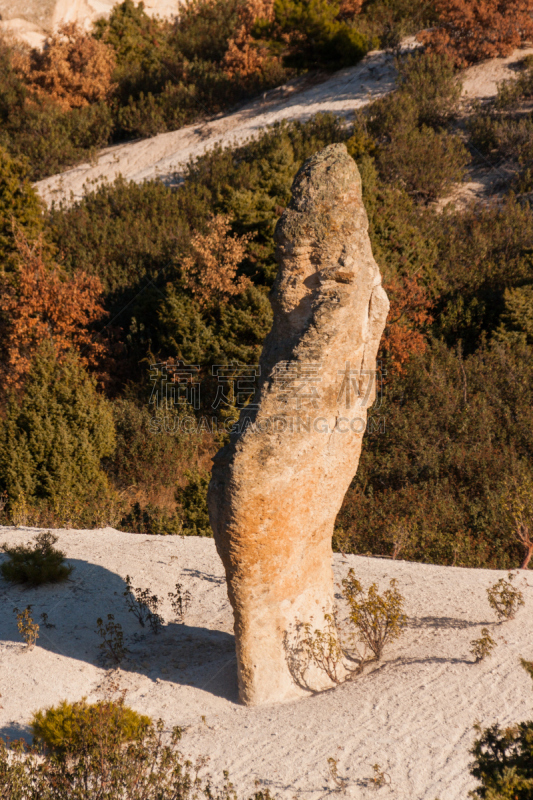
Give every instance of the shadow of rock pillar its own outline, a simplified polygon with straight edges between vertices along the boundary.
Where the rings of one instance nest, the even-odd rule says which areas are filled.
[[[207,499],[217,548],[226,570],[229,597],[234,611],[240,695],[246,705],[288,700],[303,693],[291,677],[284,647],[285,636],[300,623],[312,622],[316,627],[333,605],[332,551],[331,542],[335,518],[358,465],[368,409],[374,401],[377,381],[376,356],[389,305],[371,249],[358,169],[343,144],[333,144],[307,160],[294,179],[291,203],[280,218],[275,233],[279,271],[271,296],[274,315],[273,327],[266,340],[260,362],[260,382],[253,404],[244,409],[229,444],[216,454]]]

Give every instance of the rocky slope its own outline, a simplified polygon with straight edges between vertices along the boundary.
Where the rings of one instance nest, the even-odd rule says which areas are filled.
[[[63,23],[68,22],[75,22],[85,27],[89,27],[93,21],[99,17],[108,15],[117,0],[0,0],[0,16],[3,30],[11,33],[33,46],[40,46],[46,35]],[[144,0],[145,9],[150,15],[171,16],[177,13],[180,0]]]

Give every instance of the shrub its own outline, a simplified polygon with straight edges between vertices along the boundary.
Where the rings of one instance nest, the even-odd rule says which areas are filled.
[[[34,238],[41,232],[43,225],[40,201],[28,178],[28,168],[22,161],[11,158],[5,149],[0,146],[0,271],[5,270],[12,262],[12,257],[17,249],[15,234],[23,235],[30,238]]]
[[[30,542],[26,545],[9,546],[4,543],[1,548],[10,558],[0,565],[0,571],[5,580],[23,584],[27,583],[32,586],[63,581],[69,578],[73,568],[64,563],[65,553],[53,546],[59,538],[50,532],[36,535],[34,542]]]
[[[162,627],[163,621],[162,617],[157,613],[160,602],[158,597],[151,593],[149,589],[132,588],[130,576],[126,576],[125,580],[127,587],[123,594],[126,599],[126,603],[129,611],[133,613],[143,628],[147,622],[154,633],[158,633]]]
[[[76,753],[86,748],[92,749],[98,746],[98,732],[105,728],[105,735],[120,744],[142,739],[152,724],[150,718],[135,711],[127,706],[123,702],[105,701],[89,704],[84,700],[72,704],[65,700],[57,706],[36,712],[32,717],[31,728],[36,743],[43,744],[55,753],[64,755]]]
[[[357,23],[359,28],[370,36],[378,36],[381,48],[397,48],[406,36],[413,35],[433,25],[437,19],[434,0],[365,0],[361,14],[358,18]]]
[[[339,20],[340,6],[330,0],[274,0],[274,22],[270,33],[276,40],[289,42],[288,52],[284,59],[287,66],[291,67],[304,68],[324,66],[334,68],[356,64],[376,42],[371,43],[368,38],[345,21]]]
[[[193,800],[201,795],[208,800],[214,796],[209,779],[204,785],[197,775],[206,758],[199,758],[195,764],[185,758],[179,749],[181,730],[175,727],[169,735],[162,720],[143,727],[131,742],[124,742],[123,731],[116,723],[119,714],[115,703],[102,703],[91,715],[78,715],[76,735],[69,750],[49,751],[30,748],[21,740],[10,746],[0,738],[0,791],[4,796],[18,800],[32,800],[37,797],[58,800],[106,798],[106,800]],[[217,792],[218,800],[234,800],[235,793],[226,773],[224,784]],[[273,800],[268,791],[255,793],[253,800]]]
[[[385,646],[399,637],[402,633],[407,624],[407,618],[403,611],[404,599],[396,587],[396,581],[391,579],[389,588],[381,596],[378,592],[376,583],[371,584],[366,594],[361,584],[355,577],[354,570],[350,569],[347,578],[342,580],[343,594],[349,605],[349,617],[356,630],[356,637],[364,646],[366,651],[367,646],[377,661],[381,660]]]
[[[302,650],[301,657],[305,666],[303,673],[307,670],[307,665],[313,665],[325,673],[332,683],[339,684],[345,679],[346,673],[343,663],[343,650],[334,617],[329,614],[325,614],[323,628],[313,629],[310,623],[304,624],[301,633],[301,638],[297,646]]]
[[[31,605],[28,605],[23,611],[19,611],[19,609],[15,607],[13,610],[17,618],[17,627],[26,644],[27,649],[32,649],[39,635],[39,625],[33,621],[31,614]]]
[[[205,235],[198,233],[194,234],[191,239],[192,255],[185,258],[182,263],[182,267],[186,286],[198,300],[201,307],[212,306],[226,300],[231,296],[243,293],[249,284],[249,279],[244,276],[236,277],[238,268],[246,254],[246,245],[250,236],[241,237],[227,235],[230,229],[229,218],[223,215],[211,217],[208,223],[208,229]]]
[[[42,50],[33,50],[23,71],[25,81],[30,89],[51,99],[64,109],[85,107],[93,103],[104,102],[108,100],[113,90],[112,77],[115,65],[115,60],[112,48],[86,34],[74,23],[67,23],[60,27],[57,32],[48,37]]]
[[[485,626],[481,631],[481,637],[471,642],[471,651],[476,664],[490,655],[496,646],[496,642],[492,638],[489,633],[488,629]]]
[[[504,728],[503,730],[497,723],[483,730],[478,724],[475,729],[480,734],[471,751],[475,761],[471,767],[471,774],[480,781],[481,785],[471,792],[471,796],[488,800],[529,800],[533,791],[533,720]],[[522,660],[522,665],[533,677],[531,664]]]
[[[104,660],[111,660],[115,665],[119,665],[125,657],[128,651],[124,641],[124,637],[122,627],[119,622],[115,622],[114,614],[108,614],[106,623],[99,617],[96,622],[98,635],[101,637],[102,641],[99,646]]]
[[[117,524],[117,528],[124,531],[147,535],[178,535],[183,533],[183,523],[180,515],[152,503],[142,506],[137,500],[127,513],[123,515]]]
[[[400,83],[398,91],[382,98],[369,106],[359,123],[363,131],[367,130],[375,140],[376,159],[382,178],[388,182],[392,181],[405,188],[408,193],[426,202],[435,199],[450,190],[453,184],[461,181],[470,158],[464,145],[458,136],[439,127],[452,115],[460,94],[460,85],[454,81],[452,65],[444,58],[426,56],[412,56],[403,62],[399,61]]]
[[[485,59],[508,55],[533,35],[532,0],[437,0],[436,7],[439,17],[439,23],[435,30],[421,33],[420,37],[434,52],[447,54],[453,57],[457,64],[463,66]]]
[[[183,535],[213,536],[209,520],[209,514],[207,504],[207,490],[210,478],[210,473],[203,471],[194,471],[190,470],[185,473],[188,482],[185,487],[176,489],[176,498],[183,510]]]
[[[343,528],[341,548],[349,552],[391,555],[390,532],[401,522],[412,532],[402,551],[404,558],[432,563],[499,569],[512,569],[523,557],[522,546],[503,528],[502,503],[505,496],[503,475],[520,475],[529,463],[529,453],[533,445],[529,430],[533,423],[530,376],[531,358],[528,349],[497,346],[483,347],[469,357],[442,344],[431,341],[425,353],[406,362],[404,374],[387,376],[379,413],[386,425],[386,435],[368,435],[365,440],[357,474],[345,498],[337,523],[338,529]]]
[[[398,90],[409,95],[416,105],[419,125],[427,125],[435,128],[445,125],[450,119],[456,113],[461,95],[461,84],[456,75],[452,59],[445,55],[439,55],[432,53],[417,52],[395,60],[398,72]]]
[[[533,480],[526,472],[526,475],[513,481],[507,480],[505,486],[505,494],[503,502],[504,509],[512,530],[514,538],[520,545],[523,551],[523,558],[520,569],[527,569],[533,554]]]
[[[0,373],[6,388],[20,389],[30,369],[35,356],[45,341],[60,362],[65,358],[66,353],[74,349],[78,351],[81,364],[94,366],[105,350],[101,342],[96,341],[91,327],[105,315],[101,302],[102,287],[98,279],[78,272],[70,280],[56,267],[50,266],[45,262],[42,237],[31,245],[21,233],[15,233],[17,269],[0,280],[1,295],[0,302],[1,328],[3,335],[2,349],[3,363]]]
[[[45,345],[35,360],[22,397],[12,398],[0,427],[0,487],[7,492],[11,504],[18,500],[37,503],[60,504],[64,496],[77,498],[79,502],[92,497],[99,497],[102,503],[110,493],[107,478],[101,467],[101,460],[114,451],[114,430],[112,416],[108,401],[98,395],[94,380],[86,373],[75,354],[66,354],[63,364],[58,363],[53,353]]]
[[[487,589],[488,602],[497,615],[500,621],[509,620],[514,618],[518,610],[524,603],[522,592],[513,586],[514,575],[509,573],[507,582],[503,577],[495,584]]]
[[[181,624],[184,624],[186,611],[192,599],[192,597],[189,591],[183,589],[182,585],[179,582],[175,584],[175,592],[168,592],[168,597],[171,603],[172,608],[178,620]]]
[[[397,182],[410,194],[426,202],[436,199],[450,192],[454,185],[461,182],[464,176],[466,166],[470,160],[467,150],[458,136],[444,132],[439,132],[428,126],[423,126],[419,129],[415,128],[395,131],[390,144],[383,145],[379,151],[378,162],[383,179]]]

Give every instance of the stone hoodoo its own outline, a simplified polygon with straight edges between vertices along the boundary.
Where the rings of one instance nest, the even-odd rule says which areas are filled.
[[[287,700],[303,693],[292,679],[286,652],[286,639],[299,623],[312,621],[317,628],[333,604],[332,550],[331,542],[335,518],[358,465],[368,409],[376,395],[376,356],[389,305],[371,249],[358,169],[342,143],[329,146],[306,161],[293,182],[291,203],[280,219],[275,232],[279,270],[271,298],[275,318],[261,355],[259,385],[253,401],[244,409],[229,444],[216,454],[208,495],[210,517],[217,548],[226,570],[229,597],[234,611],[240,697],[248,705]]]

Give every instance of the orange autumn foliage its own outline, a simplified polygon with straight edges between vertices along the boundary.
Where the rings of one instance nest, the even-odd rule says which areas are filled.
[[[206,234],[197,233],[191,238],[192,254],[183,260],[182,267],[185,284],[191,291],[202,307],[208,307],[218,300],[241,294],[250,284],[249,279],[243,276],[237,278],[237,270],[246,255],[247,246],[250,236],[229,235],[230,227],[229,217],[225,215],[216,215],[211,217]]]
[[[390,301],[390,311],[385,330],[381,343],[381,348],[388,357],[391,369],[398,374],[402,374],[410,356],[424,353],[427,344],[423,329],[434,320],[430,313],[432,305],[426,288],[419,283],[418,276],[403,276],[396,276],[384,284]]]
[[[4,388],[15,389],[21,386],[30,369],[33,358],[44,340],[51,341],[59,361],[72,349],[77,350],[84,365],[92,367],[105,351],[104,346],[96,341],[89,328],[94,323],[102,319],[106,314],[102,304],[103,288],[98,278],[81,273],[66,279],[57,266],[48,267],[43,260],[43,243],[41,238],[31,245],[21,233],[15,233],[18,261],[18,271],[14,274],[2,275],[0,281],[0,325],[2,345],[1,377]]]
[[[436,0],[436,10],[439,15],[439,26],[432,30],[419,33],[420,39],[432,52],[450,55],[458,66],[465,66],[484,59],[510,55],[514,49],[533,36],[533,0]]]
[[[84,107],[96,102],[107,100],[114,89],[112,77],[115,66],[115,56],[112,48],[103,42],[97,40],[85,33],[74,23],[67,23],[48,38],[42,51],[32,50],[31,55],[19,67],[26,83],[35,93],[53,100],[64,109]]]
[[[363,4],[363,0],[340,0],[340,8],[338,17],[342,19],[352,19],[356,16],[361,13]]]
[[[264,71],[267,66],[274,63],[279,64],[280,60],[267,53],[264,48],[260,47],[252,36],[251,31],[256,21],[260,19],[272,22],[274,18],[274,0],[250,0],[246,5],[241,6],[238,13],[239,21],[232,37],[228,43],[228,47],[222,63],[225,73],[230,77],[239,77],[242,81]]]

